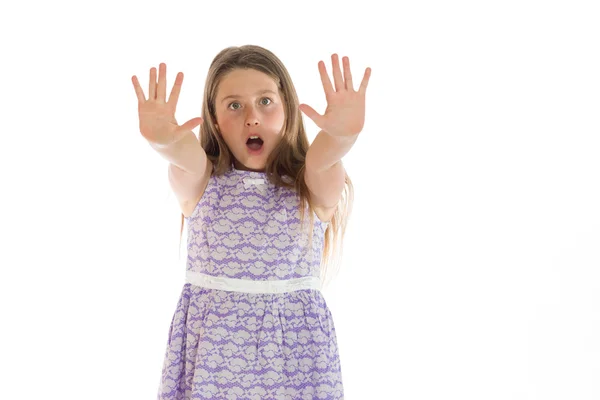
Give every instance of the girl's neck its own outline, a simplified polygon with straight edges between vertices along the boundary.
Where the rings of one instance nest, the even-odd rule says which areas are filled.
[[[256,170],[250,169],[244,166],[240,163],[237,163],[235,162],[231,164],[232,169],[235,171],[244,172],[263,173],[264,174],[265,173],[264,169],[262,170]]]

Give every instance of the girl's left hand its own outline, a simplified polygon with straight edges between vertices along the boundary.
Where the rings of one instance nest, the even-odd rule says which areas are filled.
[[[324,115],[320,115],[311,107],[305,104],[300,104],[300,110],[315,122],[316,125],[324,131],[333,136],[340,137],[350,137],[358,135],[361,131],[364,125],[365,113],[365,98],[366,90],[371,72],[371,68],[366,68],[364,76],[358,91],[354,90],[348,57],[343,57],[344,77],[342,75],[337,54],[332,54],[332,60],[333,74],[335,86],[335,91],[332,86],[323,61],[319,61],[318,66],[327,101],[327,107]]]

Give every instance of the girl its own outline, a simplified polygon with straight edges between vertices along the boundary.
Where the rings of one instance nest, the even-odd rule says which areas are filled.
[[[294,86],[285,67],[273,53],[259,46],[247,46],[225,48],[212,61],[205,84],[202,115],[179,126],[174,116],[184,74],[178,73],[168,101],[166,97],[166,64],[160,64],[157,82],[155,67],[150,70],[149,95],[147,100],[136,77],[131,77],[137,95],[141,134],[159,154],[169,161],[169,182],[180,204],[188,229],[186,280],[171,323],[159,390],[158,399],[340,399],[344,397],[340,361],[333,319],[321,291],[323,270],[343,235],[352,202],[353,188],[340,160],[354,144],[364,124],[365,94],[371,70],[367,68],[358,91],[354,90],[348,57],[343,58],[343,77],[337,54],[332,55],[333,86],[322,61],[318,66],[328,105],[323,116],[306,104],[299,104]],[[300,111],[312,119],[321,130],[309,147]],[[191,130],[200,124],[199,141]],[[306,226],[305,213],[311,222]]]

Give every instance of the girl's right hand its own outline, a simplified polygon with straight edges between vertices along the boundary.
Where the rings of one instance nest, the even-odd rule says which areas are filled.
[[[177,141],[186,133],[202,123],[202,117],[194,118],[179,126],[174,116],[183,80],[183,72],[178,73],[168,101],[166,101],[166,64],[162,62],[159,66],[159,71],[158,84],[156,80],[156,67],[150,68],[149,95],[148,99],[145,98],[143,91],[136,76],[131,77],[138,100],[139,128],[143,137],[153,144],[165,146]]]

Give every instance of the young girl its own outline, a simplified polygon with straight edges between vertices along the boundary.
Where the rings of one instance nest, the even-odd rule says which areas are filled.
[[[299,101],[288,71],[273,53],[261,47],[247,45],[223,49],[213,60],[206,80],[201,118],[194,118],[179,127],[174,116],[183,78],[183,73],[178,73],[168,101],[166,97],[166,64],[160,64],[157,82],[155,67],[150,70],[149,95],[147,100],[136,77],[131,77],[137,95],[141,134],[169,163],[169,181],[181,207],[188,229],[186,280],[171,323],[159,390],[158,399],[340,399],[344,397],[340,361],[333,319],[322,294],[324,268],[343,236],[352,201],[353,188],[340,160],[351,149],[364,125],[365,94],[371,70],[367,68],[358,91],[354,90],[348,58],[343,59],[343,77],[337,54],[332,55],[334,86],[330,80],[323,61],[318,66],[328,105],[323,116]],[[300,111],[312,119],[321,130],[309,147]],[[191,130],[201,124],[199,141]],[[310,224],[304,223],[308,212]]]

